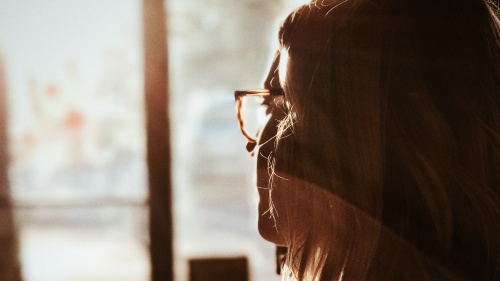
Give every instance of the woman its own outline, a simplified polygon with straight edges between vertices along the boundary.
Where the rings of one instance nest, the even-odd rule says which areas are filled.
[[[266,100],[270,107],[270,117],[257,142],[257,184],[259,192],[259,231],[265,239],[288,248],[283,267],[283,279],[288,280],[500,280],[500,23],[484,0],[425,0],[415,1],[393,0],[343,0],[339,1],[315,1],[298,9],[285,20],[279,35],[281,47],[266,84],[266,89],[283,88],[284,96],[268,96]]]

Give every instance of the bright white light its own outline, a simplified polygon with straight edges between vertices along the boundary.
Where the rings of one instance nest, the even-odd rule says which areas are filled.
[[[287,68],[288,68],[289,56],[288,52],[284,47],[280,52],[280,58],[279,67],[278,69],[280,81],[280,85],[284,86],[286,82]]]

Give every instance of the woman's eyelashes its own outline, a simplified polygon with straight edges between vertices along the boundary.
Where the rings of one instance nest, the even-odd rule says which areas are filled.
[[[267,97],[265,98],[264,98],[261,104],[265,109],[265,112],[266,116],[272,114],[273,111],[276,104],[274,101],[274,97]]]
[[[265,109],[266,116],[271,114],[276,111],[277,115],[279,111],[279,113],[285,113],[289,112],[289,106],[284,97],[282,96],[268,96],[270,97],[265,97],[261,104]]]

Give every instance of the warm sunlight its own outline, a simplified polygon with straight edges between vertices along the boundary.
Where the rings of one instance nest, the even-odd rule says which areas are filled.
[[[24,281],[63,281],[72,280],[93,281],[146,281],[150,274],[148,239],[148,187],[145,141],[143,32],[141,0],[32,1],[28,0],[0,0],[0,68],[5,69],[5,92],[8,108],[8,136],[10,193],[19,239],[19,257]],[[248,260],[251,280],[277,280],[274,246],[261,238],[257,231],[256,191],[254,187],[254,160],[248,154],[236,120],[232,94],[235,89],[261,87],[270,59],[274,53],[280,19],[294,7],[307,2],[303,0],[259,1],[192,1],[170,0],[165,2],[168,13],[170,112],[172,136],[175,251],[176,281],[188,280],[189,261],[196,258],[245,256]]]

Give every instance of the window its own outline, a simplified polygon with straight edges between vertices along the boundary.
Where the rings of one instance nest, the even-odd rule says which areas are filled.
[[[141,0],[34,1],[18,0],[4,3],[0,12],[0,55],[5,73],[5,87],[8,99],[8,134],[10,161],[9,172],[11,198],[18,231],[23,278],[27,281],[108,280],[149,280],[151,271],[148,252],[147,171],[145,156],[143,45]],[[278,19],[287,10],[303,1],[261,0],[234,1],[230,0],[170,0],[166,3],[169,23],[168,27],[173,168],[175,273],[177,281],[188,280],[187,272],[188,260],[194,258],[244,256],[248,258],[252,280],[277,280],[274,264],[274,246],[260,238],[257,232],[256,191],[253,182],[253,161],[245,150],[245,140],[238,130],[232,97],[233,90],[258,87],[261,83],[277,44]]]
[[[147,243],[147,183],[144,150],[142,45],[140,4],[138,0],[46,1],[30,1],[23,0],[3,2],[0,14],[0,42],[3,53],[9,104],[10,183],[14,209],[19,228],[20,257],[25,281],[60,280],[147,280],[149,273]]]

